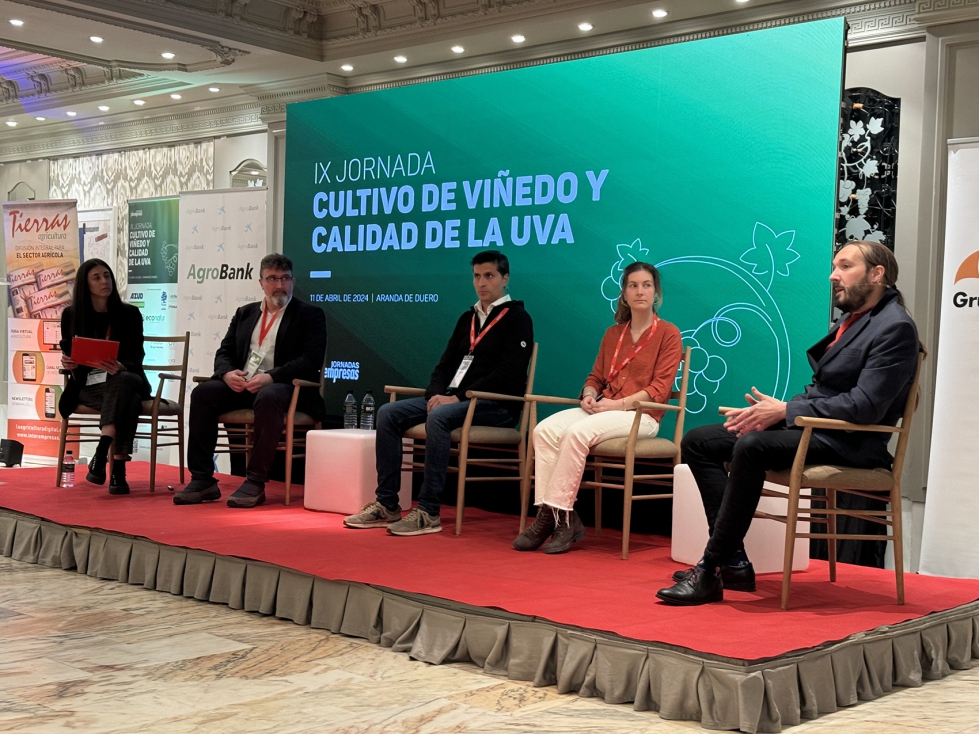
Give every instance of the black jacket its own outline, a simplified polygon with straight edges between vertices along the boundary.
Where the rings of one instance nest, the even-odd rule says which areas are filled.
[[[274,357],[274,366],[268,373],[276,383],[290,384],[294,378],[315,382],[319,381],[325,358],[327,338],[325,316],[322,310],[293,297],[284,312],[277,333]],[[252,333],[261,316],[261,300],[238,308],[216,353],[214,379],[220,379],[229,371],[245,368],[250,351]],[[319,420],[325,416],[324,403],[317,390],[311,388],[300,391],[299,410]]]
[[[859,424],[879,424],[896,425],[903,413],[917,365],[919,342],[915,323],[906,309],[899,304],[897,289],[889,289],[875,307],[845,331],[836,344],[830,346],[843,320],[837,322],[826,337],[809,349],[807,353],[814,372],[813,382],[787,404],[786,423],[793,427],[796,415],[837,419]],[[886,447],[891,434],[816,430],[813,439],[833,449],[855,466],[890,466],[892,459]]]
[[[120,308],[111,313],[110,318],[111,340],[119,342],[118,359],[129,371],[141,377],[142,384],[140,394],[142,401],[151,397],[151,389],[142,366],[144,357],[143,338],[143,324],[141,312],[134,306],[123,303]],[[93,369],[80,365],[68,374],[68,380],[59,402],[59,411],[62,416],[69,416],[79,406],[79,393],[86,384],[87,376]],[[61,319],[61,330],[62,338],[60,344],[62,353],[70,357],[72,340],[74,335],[72,325],[72,306],[64,308]],[[86,336],[98,338],[94,334]]]
[[[460,316],[439,362],[432,373],[425,397],[429,398],[438,394],[456,395],[464,401],[466,391],[473,390],[523,396],[526,390],[527,372],[534,341],[532,320],[521,301],[508,301],[492,308],[482,328],[473,306]],[[508,309],[507,313],[486,335],[475,348],[473,362],[458,388],[453,390],[448,387],[465,355],[470,352],[470,327],[475,317],[477,337],[503,309]],[[507,402],[503,405],[515,415],[519,414],[523,404]]]

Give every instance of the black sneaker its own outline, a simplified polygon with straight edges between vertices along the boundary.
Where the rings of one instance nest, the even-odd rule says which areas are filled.
[[[207,479],[194,479],[182,490],[173,495],[173,503],[177,505],[183,505],[198,504],[208,501],[214,501],[220,499],[221,495],[217,480],[212,477]]]
[[[246,479],[234,493],[227,499],[227,506],[235,508],[251,508],[263,504],[265,501],[264,483],[256,482],[252,480]]]
[[[109,482],[109,494],[114,495],[125,495],[130,493],[130,487],[126,478],[126,466],[127,460],[122,460],[116,459],[113,465],[111,476]]]

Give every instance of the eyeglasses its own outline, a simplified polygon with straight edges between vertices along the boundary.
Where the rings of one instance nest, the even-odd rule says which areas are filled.
[[[263,278],[264,282],[270,285],[281,284],[288,284],[294,280],[293,276],[274,276],[270,275]]]

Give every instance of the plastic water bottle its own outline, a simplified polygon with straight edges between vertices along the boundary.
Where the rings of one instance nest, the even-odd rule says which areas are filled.
[[[371,390],[368,390],[361,403],[360,422],[360,428],[366,430],[374,430],[375,401]]]
[[[356,429],[358,425],[357,405],[355,396],[352,391],[348,391],[343,404],[343,429]]]
[[[68,488],[73,487],[75,471],[75,461],[73,456],[73,452],[69,450],[66,453],[63,463],[62,480],[61,485]]]

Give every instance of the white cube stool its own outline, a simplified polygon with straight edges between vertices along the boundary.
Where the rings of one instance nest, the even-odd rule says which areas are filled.
[[[699,489],[688,465],[680,464],[675,467],[673,489],[672,560],[691,565],[696,564],[700,559],[709,539],[709,529]],[[754,518],[744,541],[745,549],[756,573],[774,573],[783,571],[786,525],[770,520]],[[807,569],[809,564],[809,538],[797,538],[795,547],[792,570],[799,571]],[[773,497],[762,497],[757,508],[761,511],[773,514],[786,514],[787,500]],[[809,522],[799,522],[799,532],[808,533]],[[809,500],[800,500],[800,508],[809,506]],[[780,488],[766,483],[766,487],[776,489]]]
[[[372,430],[350,429],[312,430],[307,433],[306,460],[306,482],[304,486],[304,508],[311,510],[347,514],[357,513],[367,504],[375,500],[375,490],[377,486],[375,451],[376,432]],[[399,500],[402,509],[408,509],[411,505],[411,472],[402,472]]]

